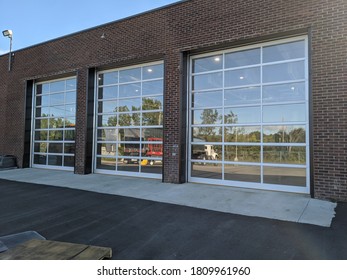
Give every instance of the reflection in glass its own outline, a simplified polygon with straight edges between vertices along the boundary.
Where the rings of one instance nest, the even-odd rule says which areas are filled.
[[[118,96],[118,86],[110,86],[106,87],[103,87],[98,89],[98,98],[101,99],[116,99]]]
[[[38,117],[48,117],[50,114],[50,107],[38,107],[37,109],[36,107],[36,112],[35,116]]]
[[[132,82],[141,80],[141,68],[135,68],[131,69],[128,69],[119,71],[119,82],[121,83]]]
[[[64,166],[67,167],[74,167],[74,156],[64,156]]]
[[[119,102],[119,112],[125,112],[136,111],[140,111],[141,109],[141,99],[139,98],[133,98],[129,99],[120,99]]]
[[[271,46],[264,47],[263,50],[263,61],[264,63],[291,59],[304,58],[305,56],[305,41],[303,40],[301,41],[293,42],[280,44]]]
[[[306,105],[304,104],[288,104],[286,105],[282,105],[264,106],[263,109],[263,122],[302,122],[306,121]]]
[[[139,171],[140,160],[135,158],[131,158],[131,157],[129,158],[118,158],[117,163],[117,171],[128,172],[139,172],[140,170]]]
[[[44,131],[35,131],[35,140],[47,141],[48,131],[46,130],[42,130]]]
[[[61,118],[51,118],[48,120],[49,124],[49,128],[53,128],[55,129],[60,128],[64,128],[64,119],[60,117]]]
[[[153,112],[151,113],[143,113],[142,116],[142,125],[144,126],[161,125],[163,124],[163,113],[161,112]]]
[[[68,91],[77,89],[76,88],[76,78],[74,78],[66,80],[66,90]]]
[[[74,117],[67,117],[69,118],[65,118],[65,128],[72,128],[76,126],[76,122]]]
[[[245,66],[249,65],[260,64],[260,48],[256,48],[258,49],[255,49],[240,51],[229,53],[225,55],[225,68],[231,68]]]
[[[263,67],[263,81],[264,83],[271,82],[290,81],[295,80],[305,79],[305,65],[304,61],[298,61],[296,62],[290,62],[271,65],[267,65]]]
[[[163,108],[163,96],[156,96],[154,97],[147,97],[142,99],[142,109],[143,111],[150,110],[162,110]]]
[[[70,92],[66,92],[65,99],[65,103],[76,103],[76,91],[72,91]]]
[[[234,146],[229,146],[229,145],[224,147],[224,159],[225,161],[246,162],[260,162],[260,146],[242,146],[238,145]]]
[[[191,146],[191,159],[200,160],[204,160],[202,161],[209,160],[220,160],[222,157],[222,146],[220,145],[200,144],[195,144]],[[202,162],[203,165],[206,162]]]
[[[36,119],[35,122],[35,129],[47,129],[48,127],[48,119]]]
[[[233,127],[227,127],[225,128],[225,132],[224,141],[227,142],[245,142],[243,143],[250,142],[259,143],[261,139],[261,135],[260,131],[261,127],[259,126],[235,126]]]
[[[225,108],[224,124],[234,124],[253,123],[258,123],[262,120],[260,120],[261,113],[260,106],[254,106],[250,107],[245,107]]]
[[[287,125],[283,126],[264,126],[263,129],[263,141],[266,143],[305,143],[306,141],[306,129],[304,125],[295,125],[297,126],[290,125]]]
[[[121,126],[139,126],[140,124],[140,114],[138,113],[131,113],[129,114],[119,114],[119,121],[118,125]]]
[[[101,74],[98,75],[98,79],[99,85],[104,85],[117,84],[118,82],[118,72],[116,71],[114,72],[109,72]]]
[[[222,72],[217,72],[219,73],[214,73],[199,75],[194,76],[193,79],[193,90],[200,90],[211,89],[222,88],[223,84],[223,76]]]
[[[194,142],[202,142],[200,141],[209,142],[222,142],[222,127],[194,127],[193,129],[192,127],[193,141]]]
[[[116,160],[113,158],[101,157],[97,157],[96,160],[96,167],[97,169],[110,170],[115,170],[116,166]]]
[[[45,165],[47,164],[47,157],[46,155],[36,154],[34,156],[34,164]]]
[[[246,85],[259,84],[260,82],[260,67],[255,67],[251,68],[239,69],[237,70],[225,71],[225,87],[243,86]]]
[[[98,141],[117,141],[118,137],[118,129],[98,129],[97,133],[97,137]]]
[[[193,120],[192,121],[193,124],[222,124],[222,120],[223,110],[221,109],[206,109],[202,110],[194,110],[192,116]]]
[[[117,112],[117,101],[99,101],[98,104],[98,113],[112,113]]]
[[[65,106],[63,105],[57,105],[55,106],[51,106],[50,109],[50,116],[59,117],[64,117],[65,115]]]
[[[162,141],[163,137],[163,129],[161,128],[143,128],[142,131],[144,139],[142,140],[147,141],[152,138],[160,139],[162,140],[155,140],[158,141]]]
[[[223,104],[223,92],[221,91],[209,91],[205,92],[194,92],[192,95],[192,107],[198,108],[203,107],[221,107]]]
[[[75,152],[75,143],[65,143],[64,146],[64,153],[69,154],[74,154]]]
[[[60,93],[58,94],[51,94],[50,97],[50,105],[63,104],[64,104],[64,93]]]
[[[201,164],[203,163],[197,163],[193,162],[191,166],[191,176],[196,177],[208,179],[216,179],[221,180],[222,178],[222,165],[218,163],[214,164],[210,163]]]
[[[260,166],[248,166],[239,165],[225,164],[224,167],[224,180],[237,181],[250,182],[259,183],[261,182],[261,178],[260,174],[261,170]]]
[[[98,118],[98,127],[116,126],[117,126],[117,119],[118,121],[117,115],[99,115]]]
[[[117,148],[115,143],[99,143],[101,144],[97,144],[97,155],[108,156],[115,156],[116,154],[116,150]]]
[[[276,167],[270,167],[264,166],[264,183],[281,185],[298,186],[305,187],[306,185],[306,169],[304,168],[298,168]]]
[[[264,162],[269,163],[291,164],[306,164],[306,147],[284,146],[264,146],[263,149],[263,156]]]
[[[155,80],[157,81],[143,82],[142,87],[142,95],[150,95],[163,94],[163,80]]]
[[[237,105],[252,104],[256,103],[260,103],[260,98],[261,100],[260,93],[260,87],[248,87],[244,88],[234,89],[225,90],[224,97],[224,106]]]
[[[65,130],[64,135],[65,135],[65,139],[63,140],[70,141],[74,141],[75,139],[75,130]]]
[[[58,166],[62,166],[62,156],[54,155],[48,155],[48,165]]]
[[[278,102],[301,101],[305,101],[305,83],[289,83],[285,84],[276,85],[264,86],[263,89],[263,103]]]
[[[63,148],[63,144],[61,143],[49,143],[48,150],[49,153],[62,153]]]
[[[60,92],[65,91],[65,79],[64,81],[60,81],[52,82],[50,84],[50,91],[51,93],[56,92]]]
[[[119,88],[119,96],[120,98],[127,97],[136,97],[141,95],[141,83],[133,83],[131,84],[120,85]]]
[[[34,145],[34,152],[43,153],[47,153],[47,143],[43,142],[36,142]]]
[[[143,67],[143,72],[142,79],[145,80],[161,78],[163,78],[164,68],[162,63],[160,64],[147,66]]]
[[[195,59],[193,61],[193,73],[197,73],[202,72],[212,71],[220,69],[222,69],[223,63],[223,56],[221,55],[215,55],[213,56]]]
[[[36,97],[36,106],[49,106],[50,102],[50,95],[40,95]]]
[[[63,139],[63,131],[61,130],[50,130],[49,133],[49,140],[52,141],[62,141]]]
[[[143,140],[143,135],[141,135],[141,131],[140,128],[126,128],[124,129],[119,129],[119,141],[133,141],[131,142]]]

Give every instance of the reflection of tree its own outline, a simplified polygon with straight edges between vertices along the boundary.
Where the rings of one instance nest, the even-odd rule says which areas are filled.
[[[218,113],[217,109],[204,109],[201,116],[200,117],[202,121],[201,124],[216,124],[217,120],[220,119],[219,113]],[[202,127],[199,129],[199,133],[208,141],[209,138],[214,138],[216,134],[216,132],[215,127]]]
[[[281,127],[278,131],[273,133],[274,134],[265,134],[264,132],[264,142],[287,143],[305,143],[305,129],[300,127],[292,130],[288,131],[286,127]]]
[[[162,112],[151,112],[147,113],[143,113],[143,118],[142,123],[145,125],[161,125],[162,123]],[[144,98],[143,100],[142,109],[143,111],[152,110],[158,110],[162,108],[162,105],[161,101],[155,99],[149,98]]]

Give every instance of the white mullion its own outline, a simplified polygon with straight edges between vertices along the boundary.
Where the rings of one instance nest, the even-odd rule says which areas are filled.
[[[263,185],[264,183],[264,142],[263,131],[264,127],[263,118],[263,105],[264,107],[263,100],[263,46],[261,46],[260,49],[260,64],[261,62],[260,71],[260,84],[261,82],[260,91],[260,106],[261,110],[260,131],[260,157],[260,163],[261,161],[260,170],[260,184]]]

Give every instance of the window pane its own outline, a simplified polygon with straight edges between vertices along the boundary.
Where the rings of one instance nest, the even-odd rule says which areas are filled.
[[[159,64],[155,65],[152,65],[144,67],[143,68],[143,80],[154,79],[159,78],[163,78],[164,69],[163,64]]]
[[[280,63],[282,64],[268,65],[263,67],[263,82],[267,83],[268,82],[272,82],[289,81],[294,80],[305,79],[305,66],[304,61],[296,61],[298,62]]]
[[[220,145],[200,144],[195,144],[191,146],[191,158],[195,160],[202,160],[201,164],[203,164],[207,163],[202,161],[210,160],[221,160],[222,154],[222,146]]]
[[[51,106],[50,109],[50,116],[55,117],[64,117],[65,115],[65,106],[63,105],[58,105],[56,106]]]
[[[131,113],[129,114],[119,114],[119,121],[118,125],[121,126],[139,126],[140,124],[140,115],[139,113],[135,113],[131,114]]]
[[[48,155],[48,165],[57,166],[62,166],[62,156],[54,155]]]
[[[120,143],[118,146],[118,155],[123,157],[132,157],[137,158],[144,154],[144,151],[141,151],[140,146],[140,144],[134,143],[128,143],[124,142],[126,143]],[[138,159],[135,160],[138,161]]]
[[[119,141],[127,141],[138,142],[141,140],[143,140],[143,133],[141,136],[141,133],[140,128],[126,128],[124,129],[119,129]]]
[[[260,103],[260,98],[261,100],[260,93],[260,87],[245,87],[247,88],[233,89],[229,90],[225,90],[224,101],[225,106],[236,105],[252,104],[256,103]]]
[[[38,129],[44,129],[48,128],[48,119],[36,119],[35,122],[35,128]]]
[[[224,147],[224,159],[225,161],[246,162],[260,162],[260,146],[229,146],[229,145]]]
[[[122,112],[139,111],[141,110],[141,99],[139,98],[132,98],[130,99],[120,99],[119,102],[119,111]]]
[[[263,102],[266,103],[277,102],[298,101],[305,101],[305,83],[291,83],[287,84],[279,85],[264,86],[263,89]]]
[[[70,92],[66,92],[65,99],[65,103],[76,103],[77,99],[76,101],[76,91],[72,91]]]
[[[68,91],[77,89],[76,88],[76,78],[74,78],[66,80],[66,90]]]
[[[49,143],[49,144],[48,148],[49,146],[48,152],[51,153],[62,153],[63,148],[63,144],[61,143]]]
[[[141,68],[133,68],[135,69],[130,69],[119,71],[119,81],[120,83],[131,82],[139,81],[141,78]]]
[[[143,151],[142,156],[147,157],[152,157],[156,158],[161,159],[163,154],[163,144],[159,143],[156,141],[161,139],[155,139],[155,138],[151,141],[148,142],[150,143],[146,143],[142,144],[142,149]],[[145,165],[149,163],[145,162],[143,164]]]
[[[252,107],[243,107],[229,108],[225,108],[225,112],[224,121],[225,124],[235,124],[252,123],[256,123],[260,122],[261,111],[260,110],[260,106],[256,106]]]
[[[156,96],[154,97],[147,97],[142,99],[142,109],[143,111],[150,110],[162,110],[163,108],[163,96]]]
[[[98,129],[97,136],[97,140],[100,141],[117,141],[118,137],[118,129]]]
[[[139,83],[134,83],[132,84],[128,84],[119,86],[119,96],[120,98],[127,97],[133,97],[140,96],[141,94],[141,84]]]
[[[220,108],[223,104],[223,92],[221,91],[210,91],[206,92],[196,92],[192,94],[192,107],[198,108],[203,107],[215,107],[220,106]]]
[[[205,109],[203,110],[194,110],[192,116],[193,120],[192,121],[193,124],[222,124],[223,109]]]
[[[160,80],[156,81],[144,82],[142,85],[142,95],[150,95],[163,94],[163,80]]]
[[[101,74],[98,75],[98,79],[99,85],[104,85],[117,84],[118,82],[118,71],[114,71],[116,72],[109,72]]]
[[[63,140],[70,141],[74,141],[75,139],[75,130],[65,130],[64,135],[65,133],[65,139]]]
[[[305,56],[305,41],[301,41],[293,42],[275,45],[273,46],[264,47],[263,50],[263,61],[264,63],[291,59],[304,58]]]
[[[49,133],[49,140],[52,141],[62,141],[63,139],[63,131],[61,130],[50,130]]]
[[[69,105],[65,105],[65,112],[66,116],[75,116],[76,110],[76,104],[71,104]]]
[[[213,56],[195,59],[193,61],[193,73],[196,73],[210,71],[221,69],[222,69],[223,62],[223,58],[222,55],[215,55]]]
[[[50,105],[63,104],[64,104],[64,93],[60,93],[58,94],[51,94],[50,97]]]
[[[43,153],[47,153],[47,143],[41,142],[42,143],[38,142],[34,144],[34,152]]]
[[[144,139],[142,140],[147,141],[148,141],[152,138],[156,138],[157,140],[155,141],[162,141],[163,137],[163,129],[161,128],[143,128],[142,130]]]
[[[98,113],[112,113],[117,112],[117,105],[118,105],[117,101],[99,101],[98,104]]]
[[[50,118],[49,121],[49,128],[53,128],[55,129],[60,128],[64,128],[64,119],[60,117],[61,118]]]
[[[39,95],[41,96],[37,96],[36,101],[36,106],[49,106],[50,102],[50,95]]]
[[[260,50],[259,48],[257,49],[247,50],[243,51],[233,52],[225,55],[225,68],[229,68],[245,66],[249,65],[260,64]]]
[[[74,128],[76,124],[75,117],[67,117],[69,118],[65,118],[65,128]]]
[[[306,169],[302,168],[297,168],[275,167],[266,167],[265,165],[264,170],[264,183],[272,184],[285,185],[298,186],[305,187],[306,185]]]
[[[50,114],[50,107],[39,107],[41,108],[36,108],[36,117],[48,117]]]
[[[56,81],[58,82],[54,82],[50,83],[50,91],[51,93],[56,92],[66,91],[65,90],[65,81]]]
[[[222,127],[195,127],[192,129],[193,137],[193,142],[202,142],[200,141],[209,142],[222,142]]]
[[[48,135],[48,131],[44,130],[45,131],[35,131],[35,140],[47,141]]]
[[[155,112],[151,113],[143,113],[142,116],[142,125],[145,126],[158,125],[162,125],[163,123],[163,113],[161,112]]]
[[[191,176],[196,177],[198,177],[208,179],[216,179],[221,180],[222,178],[222,165],[218,163],[214,164],[210,163],[200,164],[202,163],[192,163],[191,168]]]
[[[263,129],[263,141],[266,143],[305,143],[306,141],[306,130],[305,126],[293,126],[288,125],[284,126],[264,126]]]
[[[273,146],[271,147],[266,146],[262,148],[265,150],[263,152],[264,162],[269,163],[291,164],[306,164],[306,147],[298,147],[288,146],[282,147],[284,146],[278,147]]]
[[[260,134],[261,127],[259,126],[237,126],[235,127],[227,127],[225,128],[225,132],[224,141],[227,142],[245,142],[243,143],[249,142],[253,142],[257,143],[260,142],[260,138],[261,132]]]
[[[100,88],[98,90],[98,98],[101,99],[114,99],[118,97],[118,86],[111,86]]]
[[[253,68],[239,69],[237,70],[225,71],[225,87],[231,87],[249,85],[255,84],[259,84],[260,82],[260,67],[255,67]]]
[[[289,122],[302,121],[306,121],[306,108],[305,104],[289,104],[287,105],[282,105],[264,106],[263,109],[263,121],[266,122]]]
[[[222,88],[223,82],[223,77],[222,73],[213,73],[209,74],[199,75],[193,77],[193,90],[200,90],[209,89]]]
[[[65,143],[64,146],[64,153],[69,154],[74,154],[75,152],[75,143]]]
[[[34,164],[46,165],[47,164],[46,160],[47,162],[47,156],[45,155],[41,155],[35,154],[34,157]]]
[[[64,166],[67,167],[74,167],[74,156],[64,156]]]
[[[116,156],[117,143],[103,143],[101,144],[97,144],[97,155],[108,156]]]
[[[108,170],[115,170],[116,166],[116,160],[114,158],[110,158],[98,157],[96,159],[96,167],[97,169]]]
[[[259,183],[261,182],[261,178],[260,174],[261,170],[260,166],[247,166],[237,165],[225,164],[224,167],[224,180],[237,181],[250,182]]]

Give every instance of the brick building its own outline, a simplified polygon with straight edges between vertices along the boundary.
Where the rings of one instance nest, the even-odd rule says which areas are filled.
[[[73,171],[78,174],[101,173],[122,175],[158,178],[170,183],[199,182],[246,188],[305,193],[318,198],[347,201],[347,51],[347,3],[343,0],[261,0],[189,0],[110,23],[16,51],[12,58],[11,71],[8,71],[8,55],[0,55],[0,154],[15,154],[19,168],[49,168]]]

